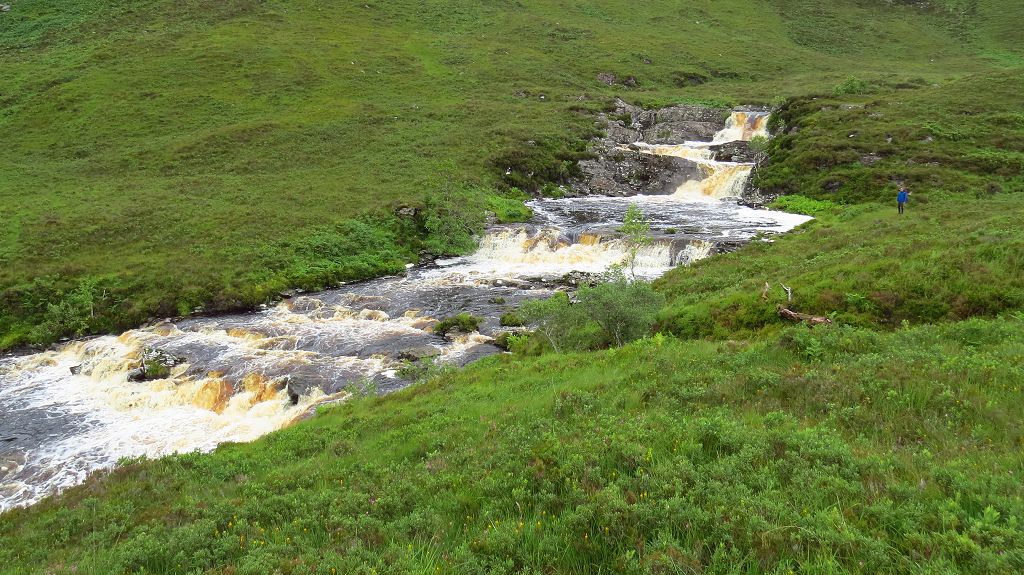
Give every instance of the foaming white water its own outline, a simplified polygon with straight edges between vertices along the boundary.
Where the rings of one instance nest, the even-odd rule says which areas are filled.
[[[640,152],[655,155],[677,157],[698,162],[711,161],[713,155],[711,150],[707,147],[709,143],[695,142],[691,142],[683,144],[650,144],[642,142],[636,142],[628,146],[624,146],[619,149],[626,150],[635,149]]]
[[[703,241],[695,241],[687,245],[676,257],[674,261],[674,265],[688,265],[700,260],[708,258],[712,255],[714,248],[714,243]]]
[[[752,165],[723,162],[710,162],[700,163],[700,168],[706,176],[700,180],[690,180],[682,183],[673,194],[677,198],[684,201],[714,201],[729,198],[738,198],[743,195],[744,189],[752,171]]]
[[[558,277],[573,271],[596,273],[606,271],[609,267],[623,263],[630,254],[628,245],[621,239],[613,236],[590,232],[581,234],[575,242],[565,236],[563,230],[551,227],[533,231],[523,227],[502,229],[488,234],[482,240],[478,251],[461,262],[463,270],[487,275],[511,277],[519,276],[534,277]],[[635,265],[637,275],[648,276],[660,275],[672,266],[671,245],[663,241],[655,241],[637,250]]]
[[[719,144],[737,141],[748,141],[757,136],[767,136],[767,124],[770,114],[761,112],[733,112],[727,120],[725,128],[719,132],[713,137],[712,144]]]
[[[0,511],[18,505],[28,505],[53,492],[80,483],[91,472],[114,465],[121,458],[143,456],[157,457],[175,452],[211,449],[223,442],[250,441],[287,424],[320,398],[314,394],[292,406],[283,388],[255,377],[242,382],[237,391],[228,383],[215,377],[174,377],[143,383],[127,382],[125,366],[134,365],[141,348],[122,342],[122,338],[104,337],[68,346],[63,350],[8,362],[4,379],[15,384],[0,388],[5,398],[16,393],[18,410],[42,417],[65,418],[76,432],[37,443],[23,452],[3,458],[15,463],[0,475]],[[81,372],[71,375],[71,367]]]
[[[649,144],[641,142],[630,144],[629,148],[648,154],[682,158],[694,162],[703,175],[702,179],[685,181],[675,191],[674,196],[683,201],[714,201],[729,198],[741,197],[753,168],[753,164],[717,161],[713,159],[714,154],[709,146],[737,141],[748,141],[756,136],[767,136],[767,122],[769,117],[768,113],[748,112],[733,112],[727,121],[725,128],[715,134],[711,142],[688,142],[681,144]]]

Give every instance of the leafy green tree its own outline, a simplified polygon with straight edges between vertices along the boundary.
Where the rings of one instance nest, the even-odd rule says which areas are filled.
[[[656,320],[658,312],[665,303],[664,295],[654,290],[650,283],[641,281],[629,281],[621,271],[614,270],[605,276],[607,280],[592,287],[582,287],[577,294],[577,306],[586,318],[599,326],[606,341],[610,344],[620,346],[648,335]]]
[[[562,291],[547,299],[526,301],[520,308],[520,315],[525,322],[532,325],[540,336],[550,344],[553,350],[557,353],[575,346],[586,321],[580,309],[572,305],[567,294]]]
[[[625,236],[624,240],[627,246],[627,255],[624,261],[624,265],[628,266],[631,276],[635,278],[635,266],[638,255],[642,248],[651,244],[650,231],[650,222],[636,204],[630,204],[627,209],[623,224],[619,230]]]

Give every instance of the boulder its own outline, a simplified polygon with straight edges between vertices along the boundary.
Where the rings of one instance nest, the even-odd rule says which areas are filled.
[[[750,149],[749,143],[744,141],[738,141],[709,146],[713,155],[713,159],[719,161],[749,163],[753,163],[757,161],[757,153]]]
[[[592,141],[593,158],[579,162],[579,167],[583,175],[570,183],[571,195],[598,195],[629,196],[639,194],[669,194],[674,192],[683,181],[704,177],[696,163],[686,159],[666,156],[656,156],[624,147],[639,142],[654,144],[678,144],[688,141],[710,141],[714,134],[724,127],[725,110],[695,105],[682,105],[649,111],[617,99],[611,112],[599,115],[606,134]],[[737,156],[739,150],[730,152]]]
[[[143,367],[157,365],[164,367],[169,368],[185,363],[187,359],[183,357],[176,356],[161,350],[153,348],[146,348],[143,352]]]
[[[441,350],[433,346],[428,345],[407,349],[402,351],[398,354],[398,358],[401,359],[415,362],[441,355]]]
[[[671,194],[686,180],[702,178],[703,174],[696,163],[683,158],[667,156],[658,156],[633,149],[606,146],[595,158],[579,162],[579,166],[584,175],[571,183],[571,190],[576,195],[587,195],[630,196],[642,193],[650,195]]]

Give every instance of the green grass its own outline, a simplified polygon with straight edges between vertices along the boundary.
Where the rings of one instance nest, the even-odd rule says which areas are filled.
[[[440,173],[473,186],[516,185],[528,191],[569,175],[593,126],[583,111],[603,108],[614,95],[652,105],[691,100],[726,104],[774,101],[784,95],[829,91],[851,74],[870,82],[933,82],[1020,65],[1024,55],[1016,26],[1024,10],[1015,2],[932,3],[925,7],[878,2],[776,2],[748,0],[649,2],[637,7],[609,1],[580,3],[533,0],[517,4],[375,1],[332,6],[314,1],[130,2],[19,0],[0,20],[0,139],[5,145],[0,168],[0,302],[0,346],[48,340],[64,333],[109,331],[136,324],[150,315],[171,315],[200,306],[213,310],[254,305],[287,286],[309,287],[390,272],[420,250],[425,231],[386,221],[396,205],[421,205]],[[380,248],[352,263],[323,258],[307,242],[358,243],[347,233],[369,217]],[[55,311],[84,286],[101,285],[89,316],[57,323]],[[636,86],[607,86],[596,79],[603,72],[636,79]]]
[[[461,244],[472,229],[450,230],[462,205],[509,222],[528,217],[513,186],[533,193],[571,173],[595,111],[616,94],[635,102],[777,102],[776,130],[757,183],[782,197],[774,206],[817,216],[794,232],[673,271],[655,285],[667,298],[656,334],[619,349],[583,353],[500,356],[458,370],[422,368],[426,381],[391,396],[359,398],[255,442],[153,461],[131,461],[37,506],[0,515],[0,573],[989,573],[1024,572],[1022,390],[1024,383],[1024,209],[1020,157],[1024,151],[1021,4],[994,0],[914,2],[715,1],[642,3],[525,1],[518,4],[366,2],[346,8],[312,3],[62,3],[21,0],[0,19],[0,133],[9,161],[1,167],[0,347],[62,330],[103,330],[156,309],[243,304],[289,285],[320,285],[399,268],[425,244]],[[831,317],[835,324],[811,329],[779,320],[778,306]],[[905,216],[894,207],[895,181],[906,181],[913,194]],[[637,87],[604,86],[597,73],[636,77]],[[404,206],[431,208],[411,218],[390,215]],[[517,336],[512,349],[539,351]],[[91,318],[97,303],[114,311]]]

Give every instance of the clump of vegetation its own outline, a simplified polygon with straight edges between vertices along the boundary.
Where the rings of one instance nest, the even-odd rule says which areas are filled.
[[[474,188],[456,182],[445,176],[426,197],[423,218],[423,226],[426,232],[424,243],[426,249],[437,255],[462,255],[472,252],[477,246],[478,237],[484,232],[485,224],[484,195]]]
[[[563,199],[566,195],[565,188],[561,185],[549,182],[549,183],[544,184],[540,191],[542,197],[553,199]]]
[[[487,209],[494,213],[498,223],[526,222],[533,216],[532,210],[523,203],[530,197],[517,188],[512,188],[500,195],[491,194],[487,196]]]
[[[525,325],[525,320],[518,312],[508,312],[503,314],[502,314],[499,320],[501,326],[506,327],[520,327]]]
[[[448,317],[441,320],[434,326],[434,332],[440,335],[447,335],[453,331],[457,331],[463,333],[471,333],[477,331],[484,318],[483,318],[464,312],[454,316]]]
[[[838,206],[832,202],[827,200],[818,200],[799,195],[782,196],[773,201],[768,207],[772,209],[794,213],[816,216],[821,214],[835,212]]]
[[[612,270],[595,286],[581,286],[576,295],[576,303],[571,302],[565,293],[560,293],[545,300],[531,300],[521,306],[519,314],[555,352],[574,350],[597,349],[610,346],[621,346],[649,334],[665,297],[652,289],[649,283],[641,281],[630,281],[621,270]]]
[[[865,94],[872,91],[872,86],[869,82],[851,76],[833,88],[833,94],[838,96],[842,95],[859,94]]]

